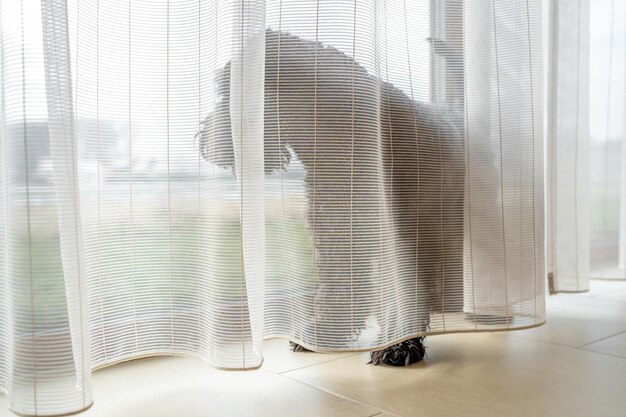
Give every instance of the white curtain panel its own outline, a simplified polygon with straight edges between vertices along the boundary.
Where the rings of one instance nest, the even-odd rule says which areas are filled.
[[[623,23],[626,18],[626,3],[622,0],[598,0],[591,10],[590,40],[591,44],[590,75],[590,106],[592,110],[590,116],[591,146],[591,192],[590,196],[591,218],[591,277],[606,279],[626,279],[626,145],[626,126],[624,122],[626,114],[626,31]]]
[[[589,21],[590,5],[589,0],[551,0],[550,5],[548,27],[548,64],[547,137],[547,212],[546,255],[550,293],[587,291],[589,287],[589,259],[590,255],[589,226],[590,163],[589,114]]]
[[[589,278],[612,279],[626,279],[626,145],[625,102],[626,94],[626,31],[623,23],[626,18],[626,3],[622,0],[598,0],[591,3],[587,0],[566,1],[551,0],[550,33],[548,112],[548,161],[547,265],[551,292],[576,292],[589,290]]]
[[[316,351],[377,350],[411,337],[456,332],[508,330],[536,326],[544,322],[544,236],[541,27],[541,0],[229,0],[0,0],[0,389],[8,392],[11,410],[26,415],[50,415],[81,411],[92,404],[90,376],[93,369],[146,355],[190,354],[226,370],[261,366],[263,338],[283,337]]]

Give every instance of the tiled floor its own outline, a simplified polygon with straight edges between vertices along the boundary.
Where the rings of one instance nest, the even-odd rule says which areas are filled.
[[[573,417],[626,416],[626,282],[592,281],[592,292],[581,294],[561,294],[548,298],[548,324],[536,329],[508,333],[448,335],[427,338],[429,359],[407,368],[376,367],[367,364],[367,354],[319,354],[290,352],[286,340],[267,340],[264,351],[265,362],[261,370],[245,372],[217,371],[195,358],[155,358],[114,366],[94,373],[95,405],[83,415],[87,417],[144,417],[281,416],[360,417],[424,416]]]

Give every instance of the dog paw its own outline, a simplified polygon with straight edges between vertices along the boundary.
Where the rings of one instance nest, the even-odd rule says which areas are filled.
[[[369,364],[379,365],[406,366],[421,361],[425,355],[425,347],[423,343],[424,337],[419,337],[404,341],[381,350],[372,352],[369,354],[371,359]]]
[[[289,343],[291,348],[293,352],[311,352],[311,350],[307,349],[301,345],[297,343],[293,342],[290,341]]]

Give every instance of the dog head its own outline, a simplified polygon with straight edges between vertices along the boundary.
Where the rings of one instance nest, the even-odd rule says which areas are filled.
[[[202,158],[218,166],[229,170],[235,175],[235,159],[232,133],[230,101],[231,65],[230,60],[215,76],[215,89],[217,97],[215,109],[203,120],[200,130],[196,135],[196,139]],[[265,95],[264,118],[264,172],[268,174],[280,169],[286,169],[290,162],[292,156],[289,147],[289,138],[278,136],[278,110],[275,88],[266,89]],[[277,65],[275,60],[268,65]],[[269,38],[270,42],[275,40]]]

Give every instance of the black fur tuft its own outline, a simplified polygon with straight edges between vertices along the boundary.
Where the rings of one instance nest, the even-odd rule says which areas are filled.
[[[425,356],[425,347],[423,343],[425,337],[420,337],[416,338],[410,339],[378,351],[371,352],[369,364],[379,365],[406,366],[421,361]]]
[[[301,345],[297,343],[293,342],[290,341],[289,343],[291,348],[293,352],[311,352],[311,350],[307,349]]]

